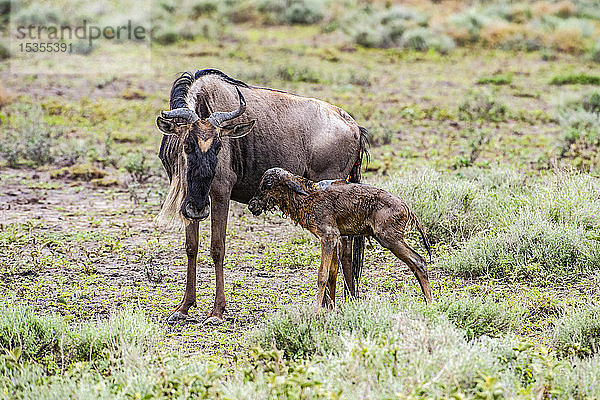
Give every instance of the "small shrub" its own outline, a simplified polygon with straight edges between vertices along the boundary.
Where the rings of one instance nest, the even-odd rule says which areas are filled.
[[[479,232],[486,231],[495,226],[504,226],[517,211],[517,206],[530,189],[525,183],[524,176],[513,171],[498,168],[487,171],[472,169],[462,169],[460,175],[443,174],[429,169],[414,171],[404,171],[379,184],[385,189],[404,199],[427,228],[427,234],[432,242],[446,242],[457,244],[469,239]]]
[[[242,0],[234,3],[229,3],[229,7],[224,8],[223,14],[228,20],[235,24],[252,22],[259,23],[261,19],[261,15],[257,9],[255,2],[251,1]]]
[[[582,99],[582,107],[585,111],[598,114],[600,117],[600,92],[595,92],[591,94],[585,95]]]
[[[573,2],[567,0],[563,0],[556,3],[552,5],[552,14],[556,15],[562,18],[567,18],[576,14],[577,8]]]
[[[100,179],[104,178],[107,174],[107,172],[94,166],[90,164],[78,164],[71,166],[49,171],[49,175],[51,179],[70,179],[86,181],[91,181],[95,179]]]
[[[379,337],[385,334],[391,327],[392,322],[390,318],[391,309],[389,305],[368,303],[351,303],[333,311],[327,315],[316,316],[312,308],[291,307],[278,312],[274,317],[269,319],[261,329],[254,332],[251,343],[267,348],[275,345],[277,349],[284,350],[286,357],[293,359],[300,359],[315,355],[322,355],[343,350],[343,344],[338,338],[346,333],[361,337]],[[371,313],[372,308],[377,308],[379,313]]]
[[[559,51],[570,53],[578,53],[582,51],[584,44],[583,37],[578,29],[574,28],[562,28],[558,29],[550,34],[549,41],[550,45],[555,49]]]
[[[52,356],[56,354],[59,350],[60,343],[63,339],[62,336],[65,330],[65,321],[59,316],[37,316],[29,307],[11,306],[8,305],[9,299],[2,299],[3,306],[0,312],[0,349],[14,350],[16,348],[20,349],[22,358],[27,361],[36,361],[44,363],[48,363],[52,362]]]
[[[266,24],[314,24],[320,22],[324,16],[324,3],[317,0],[261,0],[257,5],[257,9],[264,17]]]
[[[596,354],[600,354],[600,305],[596,304],[566,313],[566,315],[557,321],[555,331],[555,339],[556,347],[562,355],[584,357]]]
[[[13,98],[13,97],[4,87],[1,81],[0,82],[0,109],[8,105],[12,102]],[[1,117],[0,118],[0,125],[3,123]]]
[[[0,17],[8,22],[8,18],[6,18],[10,15],[11,9],[11,0],[0,0]]]
[[[597,106],[594,101],[597,98],[590,98],[591,101],[582,103],[582,108],[562,110],[559,115],[559,119],[563,132],[562,143],[559,148],[559,156],[563,158],[571,158],[576,167],[583,170],[588,170],[593,167],[600,165],[600,115],[595,111],[587,111],[584,106],[591,110],[595,110]]]
[[[599,40],[595,42],[595,43],[588,51],[588,56],[591,61],[598,63],[600,63],[600,40]]]
[[[576,73],[574,74],[558,75],[553,77],[549,84],[556,85],[580,84],[583,85],[600,85],[600,76],[585,74],[587,73]]]
[[[470,121],[483,120],[498,122],[506,120],[508,113],[507,107],[499,101],[492,98],[489,94],[481,92],[471,92],[459,106],[458,110],[459,118]]]
[[[427,28],[428,22],[427,16],[412,9],[400,6],[394,6],[387,10],[374,11],[372,10],[356,13],[341,23],[344,28],[350,35],[355,43],[367,47],[385,48],[390,47],[402,47],[420,51],[425,51],[432,49],[445,54],[454,48],[454,41],[448,36],[442,33],[434,32]]]
[[[439,266],[462,276],[477,276],[486,275],[498,278],[527,279],[540,284],[566,278],[573,279],[591,270],[600,269],[600,242],[588,238],[583,227],[567,223],[553,223],[539,213],[525,213],[514,223],[494,234],[480,234],[471,239],[457,252],[446,258]]]
[[[484,45],[494,48],[509,40],[516,35],[523,33],[523,27],[519,25],[501,20],[495,20],[482,27],[480,34],[480,39]]]
[[[512,83],[513,79],[513,73],[504,73],[502,74],[497,74],[490,76],[483,77],[478,79],[477,84],[482,84],[503,85],[508,85]]]
[[[8,120],[8,126],[4,128],[0,134],[0,154],[7,162],[11,166],[16,166],[23,162],[36,166],[46,164],[54,160],[54,140],[51,134],[50,128],[44,121],[44,115],[40,105],[17,104],[14,109],[14,113]]]
[[[284,66],[280,66],[277,71],[278,77],[286,81],[295,82],[299,82],[318,83],[323,82],[322,75],[311,69],[307,67]]]
[[[1,301],[3,306],[0,310],[0,349],[12,350],[19,348],[21,352],[21,356],[24,360],[39,362],[51,371],[55,371],[60,364],[63,368],[71,363],[79,361],[94,361],[107,358],[107,351],[115,351],[121,346],[126,345],[144,347],[154,338],[157,332],[156,326],[148,322],[144,316],[129,309],[112,314],[107,321],[95,323],[89,322],[78,324],[69,324],[60,315],[39,316],[29,307],[17,306],[8,303],[12,300],[4,297]]]
[[[517,310],[509,307],[505,304],[498,303],[488,298],[472,298],[464,297],[459,299],[449,298],[443,298],[435,304],[435,308],[442,312],[460,329],[465,331],[468,339],[471,340],[484,335],[492,337],[498,337],[518,326],[521,322],[525,311],[521,309]]]
[[[155,42],[161,45],[169,45],[174,44],[184,39],[177,30],[172,26],[168,26],[157,31],[153,31],[152,38]]]
[[[219,5],[219,1],[215,0],[201,0],[196,2],[196,3],[192,5],[192,18],[196,19],[202,16],[210,15],[217,11]]]
[[[417,28],[409,29],[402,35],[402,43],[405,48],[407,48],[418,51],[426,51],[430,49],[433,49],[443,54],[447,53],[455,47],[453,40],[448,36],[441,34],[436,34],[426,28],[420,27]]]
[[[10,51],[8,47],[5,43],[0,41],[0,60],[5,60],[11,57]]]
[[[30,25],[28,24],[38,25],[59,24],[68,22],[64,14],[60,8],[46,4],[32,4],[17,11],[13,17],[15,22],[24,25]]]
[[[139,151],[137,152],[129,154],[126,159],[125,168],[130,175],[134,182],[140,183],[144,183],[152,176],[151,169],[150,165],[147,158],[147,153]]]
[[[468,151],[463,152],[455,163],[454,166],[455,169],[473,166],[480,154],[483,149],[483,146],[489,142],[490,136],[490,132],[485,130],[470,130],[467,135],[468,143]]]
[[[323,18],[322,2],[314,0],[304,0],[300,1],[295,1],[290,5],[289,5],[284,14],[285,21],[290,24],[313,24],[322,20]]]
[[[149,346],[158,331],[156,326],[148,321],[145,316],[130,309],[125,309],[111,315],[108,320],[100,323],[85,323],[75,327],[69,334],[68,350],[71,362],[84,361],[92,361],[106,359],[111,352],[116,353],[122,345],[141,347]]]
[[[446,31],[456,42],[462,45],[469,43],[474,43],[479,40],[481,28],[488,23],[488,19],[476,10],[469,10],[469,11],[451,16],[448,21],[449,26]]]

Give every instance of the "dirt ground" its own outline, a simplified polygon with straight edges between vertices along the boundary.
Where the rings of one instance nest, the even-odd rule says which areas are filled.
[[[0,218],[1,234],[9,238],[0,258],[3,267],[0,283],[3,292],[16,293],[15,301],[31,305],[44,313],[53,312],[80,319],[105,318],[112,309],[126,307],[142,308],[156,321],[163,321],[180,300],[185,283],[186,260],[183,243],[184,233],[182,228],[159,228],[153,220],[159,208],[160,189],[164,190],[167,180],[158,180],[135,190],[145,199],[138,203],[126,187],[99,189],[86,182],[49,179],[48,173],[21,169],[3,171]],[[198,273],[198,304],[189,314],[196,322],[171,326],[163,323],[166,334],[165,346],[177,348],[185,353],[230,356],[245,333],[268,315],[286,305],[311,303],[315,294],[318,257],[318,242],[314,238],[278,215],[254,218],[244,205],[231,202],[225,266],[225,288],[228,304],[224,324],[217,326],[204,326],[200,323],[211,308],[214,294],[214,270],[209,255],[209,221],[201,222]],[[380,248],[368,250],[370,260],[378,259],[386,268],[365,271],[362,289],[364,293],[374,290],[386,291],[411,290],[420,301],[416,283],[406,267],[395,261]],[[376,283],[399,273],[406,274],[406,280],[395,280],[393,287],[381,287]],[[342,282],[339,278],[338,295],[342,293]]]

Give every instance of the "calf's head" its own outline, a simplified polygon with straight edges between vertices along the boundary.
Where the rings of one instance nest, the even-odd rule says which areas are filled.
[[[246,108],[245,100],[240,90],[236,87],[239,103],[238,109],[230,112],[215,112],[205,119],[199,117],[195,111],[189,108],[180,108],[169,111],[163,111],[157,119],[157,126],[165,135],[176,135],[179,139],[181,152],[179,159],[181,175],[178,179],[182,180],[181,184],[185,189],[185,194],[180,209],[181,214],[188,220],[202,220],[208,217],[210,210],[210,204],[209,191],[217,169],[218,154],[221,148],[223,137],[239,138],[248,134],[255,124],[255,120],[246,123],[230,124],[228,122],[244,113]]]
[[[290,196],[295,195],[301,195],[303,196],[308,194],[299,178],[287,171],[281,168],[271,168],[264,173],[259,186],[259,191],[258,195],[251,199],[248,206],[250,211],[256,216],[260,215],[263,211],[268,211],[277,206],[281,207],[282,203]]]

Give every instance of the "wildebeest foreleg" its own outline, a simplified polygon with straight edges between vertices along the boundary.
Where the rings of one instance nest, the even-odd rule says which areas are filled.
[[[167,322],[175,322],[179,320],[185,320],[187,317],[189,308],[196,305],[196,269],[198,249],[199,229],[199,224],[197,221],[191,222],[186,226],[186,241],[185,245],[188,264],[187,268],[186,285],[183,299],[179,305],[168,318]]]
[[[225,253],[225,240],[230,198],[230,189],[224,193],[211,189],[211,245],[210,252],[214,263],[216,286],[215,298],[213,308],[205,322],[211,323],[222,322],[226,304],[224,289],[224,279],[223,264]]]
[[[334,254],[336,250],[338,239],[335,235],[326,235],[321,238],[322,253],[321,258],[321,262],[318,273],[317,284],[317,294],[316,309],[317,313],[323,304],[326,286],[329,280],[331,266],[334,259]],[[336,263],[335,268],[337,268],[337,256],[336,259]]]

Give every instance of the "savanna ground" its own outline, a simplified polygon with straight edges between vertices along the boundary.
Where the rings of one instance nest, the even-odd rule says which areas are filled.
[[[0,285],[2,293],[0,316],[0,395],[9,398],[217,398],[600,398],[600,156],[600,79],[599,4],[595,2],[478,3],[413,1],[404,6],[374,2],[239,2],[189,1],[178,7],[166,1],[155,4],[151,73],[136,73],[135,63],[119,74],[16,74],[27,60],[5,49],[0,67]],[[156,155],[161,138],[154,121],[160,110],[167,109],[170,85],[181,71],[213,67],[250,84],[271,87],[325,100],[345,109],[371,131],[371,162],[365,165],[364,180],[403,196],[426,226],[434,248],[430,276],[436,302],[426,307],[416,281],[407,268],[374,242],[367,247],[360,301],[339,303],[338,309],[315,317],[312,312],[319,252],[317,240],[278,215],[255,218],[241,204],[231,204],[225,264],[225,288],[228,306],[223,325],[201,325],[214,300],[214,273],[209,253],[209,221],[201,223],[197,307],[191,310],[192,323],[167,325],[164,319],[182,297],[186,264],[182,228],[159,227],[153,221],[169,183]],[[14,18],[65,18],[65,10],[28,6]],[[115,57],[113,49],[100,46],[78,57]],[[145,50],[134,44],[122,44],[121,51],[129,56]],[[423,254],[417,235],[409,235],[408,241]]]

